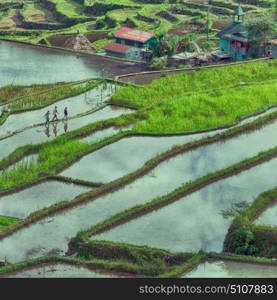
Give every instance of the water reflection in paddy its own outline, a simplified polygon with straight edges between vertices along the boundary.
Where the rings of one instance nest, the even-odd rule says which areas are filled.
[[[58,118],[61,119],[64,117],[64,108],[67,107],[69,115],[69,118],[79,114],[87,112],[95,108],[100,105],[105,101],[109,99],[112,94],[114,89],[114,85],[108,85],[105,87],[104,85],[100,85],[89,91],[80,95],[62,100],[48,106],[42,109],[10,115],[4,124],[0,128],[0,135],[4,135],[9,132],[13,132],[36,124],[44,123],[45,121],[44,115],[49,109],[50,113],[50,121],[52,118],[52,112],[55,106],[59,107],[58,108]]]
[[[111,278],[120,277],[113,274],[110,274],[106,272],[97,272],[84,267],[82,267],[68,264],[56,263],[49,265],[29,268],[25,270],[17,272],[11,275],[8,274],[3,277],[16,278]]]
[[[229,208],[232,203],[244,200],[251,201],[260,193],[275,186],[276,182],[277,158],[244,172],[235,177],[229,178],[213,184],[202,190],[159,210],[98,236],[101,239],[126,241],[127,242],[169,249],[173,251],[197,251],[201,249],[216,251],[221,249],[223,240],[231,220],[224,220],[219,210]],[[124,198],[119,194],[122,190],[106,195],[93,201],[56,215],[44,219],[7,237],[0,241],[0,257],[7,257],[8,261],[14,262],[23,260],[27,258],[42,256],[54,249],[60,249],[61,253],[66,252],[68,242],[79,232],[99,223],[119,212],[150,200],[142,185],[136,193],[127,187]],[[148,186],[147,190],[152,188]]]
[[[89,188],[77,185],[53,181],[49,181],[30,187],[18,192],[10,194],[6,196],[0,196],[0,215],[3,215],[22,219],[26,217],[31,213],[35,211],[62,201],[71,200],[75,198],[76,196],[89,190]]]
[[[39,47],[4,41],[0,41],[0,63],[1,67],[0,78],[0,87],[11,84],[24,85],[47,83],[66,81],[75,81],[95,77],[105,77],[112,78],[117,75],[141,71],[146,69],[145,64],[136,64],[108,59],[103,58],[100,56],[91,56],[67,52],[60,50]]]
[[[196,278],[277,278],[277,266],[251,263],[244,262],[228,261],[210,261],[212,262],[207,261],[199,265],[193,270],[180,277],[187,278],[191,277]]]
[[[124,114],[132,112],[132,110],[124,109],[115,109],[112,107],[108,106],[92,114],[87,115],[82,117],[73,119],[63,122],[56,122],[52,123],[48,126],[42,126],[26,130],[11,137],[0,141],[0,160],[4,157],[8,155],[17,148],[29,144],[34,144],[43,142],[49,140],[53,139],[59,135],[82,127],[90,123],[93,123],[98,121],[116,117]]]
[[[161,164],[145,177],[145,184],[147,185],[149,181],[149,177],[155,177],[158,185],[169,185],[170,181],[174,185],[183,183],[200,177],[207,173],[229,166],[246,158],[256,155],[260,152],[271,148],[277,146],[277,139],[274,138],[277,130],[277,121],[267,126],[262,129],[230,139],[225,142],[217,142],[177,156]],[[108,182],[127,174],[142,166],[148,160],[152,157],[171,148],[175,145],[185,144],[191,141],[205,136],[214,134],[214,132],[205,133],[197,135],[162,137],[136,137],[126,138],[105,147],[84,157],[79,161],[64,171],[62,175],[70,177],[98,182]]]
[[[124,242],[160,248],[168,249],[172,251],[196,252],[200,250],[221,252],[224,239],[231,222],[231,218],[225,220],[220,211],[231,207],[231,204],[243,201],[251,202],[261,193],[276,186],[277,168],[277,158],[234,176],[212,184],[171,204],[153,212],[103,233],[94,238],[100,239]]]

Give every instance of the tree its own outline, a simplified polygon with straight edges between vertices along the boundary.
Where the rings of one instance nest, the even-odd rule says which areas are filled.
[[[248,39],[254,41],[257,45],[261,45],[268,40],[273,37],[277,34],[277,30],[275,22],[270,18],[268,17],[262,16],[252,19],[248,20],[245,25],[248,32]]]
[[[161,35],[157,37],[157,41],[155,43],[151,44],[150,48],[152,51],[152,58],[157,57],[169,56],[169,55],[171,52],[170,45],[168,39],[164,36],[166,35]]]

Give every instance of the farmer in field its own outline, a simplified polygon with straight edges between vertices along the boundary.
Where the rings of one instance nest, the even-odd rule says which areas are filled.
[[[56,121],[54,120],[58,121],[57,113],[58,114],[57,106],[56,105],[53,111],[53,116],[54,114],[52,121]]]
[[[49,119],[50,115],[50,111],[47,111],[45,115],[44,114],[45,118],[45,127],[48,123],[49,125],[50,120]]]
[[[64,120],[67,120],[68,118],[68,112],[67,107],[65,107],[64,112]]]

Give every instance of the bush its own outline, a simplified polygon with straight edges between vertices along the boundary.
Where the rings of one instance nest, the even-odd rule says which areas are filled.
[[[151,67],[151,69],[156,70],[160,70],[164,69],[167,65],[167,57],[155,57],[152,62]]]
[[[250,228],[244,226],[234,231],[232,235],[232,241],[231,248],[233,248],[233,252],[237,254],[244,255],[251,255],[255,254],[257,249],[256,248],[253,244],[254,239],[254,235]]]

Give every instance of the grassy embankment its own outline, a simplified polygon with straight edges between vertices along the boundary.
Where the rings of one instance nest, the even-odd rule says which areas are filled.
[[[81,195],[70,201],[64,201],[35,212],[18,224],[12,225],[0,234],[0,239],[20,229],[29,224],[36,222],[40,219],[58,212],[95,199],[107,193],[109,193],[122,187],[147,173],[163,161],[178,154],[218,141],[233,137],[237,135],[245,133],[247,131],[256,129],[271,121],[276,119],[277,113],[272,113],[271,115],[265,116],[251,123],[227,131],[217,135],[176,147],[151,159],[141,168],[109,183],[102,185],[95,189]],[[39,181],[46,180],[70,163],[81,156],[105,146],[107,143],[114,142],[131,133],[127,131],[105,139],[96,143],[86,144],[88,148],[80,149],[79,154],[75,151],[66,151],[66,153],[71,153],[67,156],[63,156],[60,151],[55,153],[56,161],[49,160],[55,164],[49,166],[47,161],[41,161],[32,168],[24,170],[26,175],[22,178],[22,171],[15,169],[8,172],[0,179],[1,187],[1,194],[11,192]],[[143,206],[139,206],[115,216],[107,221],[112,224],[127,218],[142,211],[151,209],[151,205],[155,207],[171,200],[175,195],[177,198],[183,193],[190,192],[201,185],[209,184],[212,180],[218,180],[223,176],[230,176],[234,173],[251,167],[257,164],[276,156],[276,149],[272,149],[228,168],[208,175],[184,186],[170,194],[158,199],[153,200],[149,205]],[[60,137],[55,141],[34,146],[38,153],[40,148],[51,145],[56,145],[58,150],[67,148],[67,138]],[[47,172],[42,177],[39,172],[43,170],[42,166],[48,166],[49,176]],[[84,129],[75,132],[74,135],[85,133]],[[87,126],[87,130],[91,129],[95,124]],[[109,224],[105,223],[100,226],[104,227]],[[117,120],[110,120],[111,123]],[[63,161],[59,157],[64,157]],[[131,120],[127,118],[126,122]]]
[[[0,216],[0,231],[4,229],[8,226],[12,224],[15,224],[21,220],[18,219],[4,216]]]
[[[0,104],[8,104],[8,109],[0,118],[0,125],[3,124],[10,114],[33,110],[43,108],[60,100],[70,97],[78,95],[87,91],[93,88],[97,85],[104,81],[101,79],[95,79],[89,80],[67,83],[60,83],[40,85],[24,86],[25,87],[19,86],[11,85],[0,88]]]
[[[231,166],[212,173],[207,174],[204,176],[193,181],[185,183],[181,186],[173,191],[161,197],[156,198],[151,201],[144,204],[135,206],[131,208],[114,215],[102,222],[85,231],[80,232],[76,237],[78,240],[89,241],[90,237],[108,230],[116,226],[120,225],[140,216],[151,212],[154,210],[162,207],[180,199],[216,181],[235,175],[256,165],[266,160],[274,158],[277,156],[277,147],[261,153],[253,157],[244,160]]]
[[[168,77],[169,84],[162,89],[161,85],[159,90],[153,88],[152,85],[141,88],[134,89],[129,87],[121,89],[114,98],[120,97],[125,94],[134,96],[134,102],[127,101],[133,104],[147,96],[150,106],[140,110],[128,116],[124,116],[114,119],[89,125],[79,130],[64,135],[51,142],[40,144],[42,145],[25,146],[18,149],[1,162],[2,168],[30,153],[39,153],[40,159],[40,163],[28,168],[24,178],[20,174],[21,170],[13,170],[2,176],[0,190],[7,190],[38,180],[40,172],[45,172],[51,175],[56,175],[59,169],[64,167],[79,157],[100,148],[109,143],[116,141],[125,136],[140,133],[140,127],[142,123],[145,127],[149,128],[149,132],[158,131],[150,118],[150,122],[148,116],[151,112],[160,109],[165,102],[168,105],[173,102],[175,97],[183,96],[182,87],[170,84],[173,79],[180,83],[184,76],[187,76],[186,87],[186,91],[192,92],[193,89],[201,90],[210,85],[220,84],[228,86],[230,82],[238,80],[239,76],[243,76],[245,70],[249,71],[242,79],[263,80],[265,75],[271,79],[277,76],[275,71],[276,61],[266,63],[262,63],[244,66],[228,67],[217,70],[212,70],[190,74]],[[204,94],[197,94],[199,99],[190,107],[183,104],[186,110],[190,110],[192,116],[180,119],[176,122],[178,127],[171,131],[172,125],[166,118],[155,120],[156,124],[161,124],[158,133],[162,134],[167,133],[185,132],[192,130],[184,125],[189,118],[194,119],[193,125],[194,125],[193,131],[197,131],[201,129],[208,129],[217,127],[228,119],[230,124],[236,121],[234,111],[237,107],[240,119],[248,114],[264,109],[269,106],[276,104],[276,96],[272,94],[273,90],[269,90],[261,96],[255,89],[249,89],[252,101],[256,105],[250,105],[243,97],[235,100],[231,110],[225,101],[221,102],[214,98],[210,105],[205,104],[211,113],[221,114],[224,116],[219,124],[217,118],[209,117],[209,114],[202,118],[203,122],[199,121],[202,113],[195,108],[194,104],[200,103]],[[90,145],[72,139],[91,133],[96,130],[115,125],[126,125],[131,123],[136,123],[138,127],[131,131],[123,132],[94,144]],[[228,90],[226,91],[222,90],[226,98],[231,102],[233,98],[227,98],[234,95]],[[247,91],[246,87],[234,88],[231,90],[239,94],[243,88]],[[160,97],[161,105],[157,105],[154,97]],[[214,81],[207,79],[215,77]],[[261,71],[268,71],[264,75]],[[166,94],[169,98],[169,101],[166,100]],[[226,113],[221,112],[226,108]],[[232,122],[230,120],[229,115],[231,115]],[[60,157],[64,158],[61,162]],[[206,126],[208,121],[209,127]],[[206,82],[203,78],[207,78]],[[260,90],[262,86],[258,86]],[[147,93],[143,93],[146,89]]]
[[[223,68],[208,70],[203,70],[198,72],[179,74],[156,80],[150,84],[139,88],[130,86],[120,90],[112,97],[112,103],[132,105],[137,108],[144,108],[145,120],[138,122],[134,130],[138,132],[161,133],[173,133],[190,132],[213,128],[232,123],[241,118],[277,104],[277,60],[266,62],[235,66],[227,66]]]
[[[277,186],[273,189],[265,192],[258,197],[256,199],[249,208],[244,211],[234,219],[230,227],[224,243],[224,250],[230,252],[241,254],[268,257],[277,257],[277,227],[253,224],[253,222],[261,213],[272,205],[276,205],[277,197]]]
[[[56,264],[61,263],[73,266],[87,268],[93,271],[121,272],[117,275],[128,276],[132,275],[139,276],[162,277],[164,278],[177,277],[189,271],[207,259],[218,260],[228,260],[240,262],[247,262],[259,264],[276,266],[277,261],[266,258],[260,258],[243,256],[228,254],[198,252],[198,254],[184,253],[170,253],[163,250],[148,247],[144,247],[120,243],[112,243],[104,241],[99,241],[90,249],[97,248],[96,256],[92,254],[90,259],[79,256],[74,258],[70,257],[60,256],[56,254],[30,259],[13,264],[8,264],[4,267],[0,267],[0,275],[4,277],[19,273],[31,268],[37,268],[52,264]],[[113,251],[116,255],[112,256],[106,256]],[[157,262],[161,262],[161,266],[157,265]],[[113,273],[114,277],[118,274]],[[100,248],[103,252],[99,252]],[[152,260],[153,255],[154,259]]]

